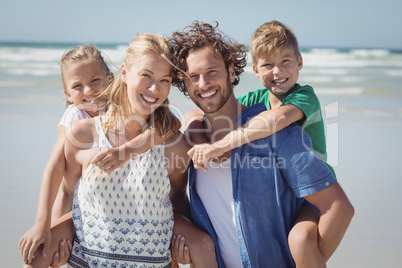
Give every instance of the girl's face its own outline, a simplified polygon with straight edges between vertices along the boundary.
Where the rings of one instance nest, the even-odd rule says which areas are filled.
[[[65,69],[63,76],[64,84],[64,91],[69,101],[73,103],[78,107],[85,110],[91,117],[98,115],[99,111],[99,105],[100,99],[96,98],[98,94],[108,86],[109,82],[109,75],[99,63],[95,62],[77,62],[79,63],[74,63]]]
[[[172,76],[172,67],[168,62],[157,55],[143,55],[136,60],[129,69],[123,63],[121,71],[121,75],[123,82],[127,84],[127,92],[128,98],[131,108],[131,114],[148,120],[150,114],[158,108],[167,98],[170,91]]]

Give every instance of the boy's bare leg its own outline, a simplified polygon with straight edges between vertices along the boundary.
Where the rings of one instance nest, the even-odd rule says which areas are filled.
[[[318,246],[318,223],[320,215],[318,211],[310,206],[304,205],[300,210],[297,216],[295,224],[289,234],[288,240],[291,253],[294,260],[297,268],[325,268],[326,264],[325,260]]]
[[[191,267],[198,268],[203,268],[207,267],[209,268],[218,267],[216,256],[214,243],[211,237],[206,233],[201,230],[197,227],[189,220],[180,214],[175,213],[174,217],[174,225],[173,236],[175,239],[172,243],[172,253],[173,257],[178,256],[185,256],[187,253],[182,251],[185,250],[184,243],[179,246],[181,242],[185,241],[185,246],[187,246],[188,251],[190,259],[186,258],[186,262],[191,260]],[[176,249],[180,250],[182,252],[173,252]],[[181,257],[177,262],[182,263]],[[181,239],[183,236],[183,240]]]
[[[24,264],[23,267],[26,268],[48,268],[52,263],[54,255],[59,252],[59,245],[60,241],[65,240],[73,241],[75,234],[75,229],[72,220],[72,214],[68,213],[60,218],[53,226],[51,229],[51,242],[49,250],[46,258],[41,254],[43,245],[37,249],[37,253],[35,257],[30,264]]]

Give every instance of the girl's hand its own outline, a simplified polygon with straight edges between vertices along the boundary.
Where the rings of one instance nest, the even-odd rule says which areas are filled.
[[[68,260],[71,254],[72,248],[72,243],[68,240],[63,239],[60,243],[59,246],[59,251],[54,254],[52,264],[51,262],[50,267],[55,268],[57,268],[65,264]]]
[[[42,227],[35,225],[31,228],[24,234],[19,243],[19,248],[23,259],[26,264],[29,264],[35,256],[35,253],[38,247],[43,244],[43,248],[42,253],[43,257],[46,257],[49,249],[51,238],[50,228]]]
[[[124,151],[120,152],[119,148],[109,148],[100,152],[92,159],[91,164],[95,164],[97,166],[103,171],[109,173],[118,168],[122,166],[128,159],[126,159]]]
[[[172,257],[175,262],[182,264],[192,264],[190,256],[189,249],[185,244],[185,237],[180,235],[174,235],[172,239],[171,244]]]

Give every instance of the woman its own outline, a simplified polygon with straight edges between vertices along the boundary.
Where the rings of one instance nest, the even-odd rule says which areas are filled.
[[[110,108],[106,115],[74,124],[67,138],[70,142],[66,147],[66,169],[67,177],[76,180],[83,176],[75,193],[73,207],[73,220],[76,232],[76,237],[69,263],[81,266],[84,261],[91,267],[110,267],[133,264],[166,267],[171,262],[169,249],[174,223],[171,196],[177,209],[185,203],[187,158],[186,153],[187,145],[181,135],[176,132],[177,127],[171,127],[178,123],[169,110],[167,97],[169,93],[172,79],[172,67],[169,63],[169,47],[164,38],[158,35],[140,34],[130,44],[125,62],[122,66],[120,74],[116,81],[104,94],[110,94]],[[116,171],[109,174],[90,164],[91,159],[102,149],[119,146],[133,139],[145,131],[149,127],[154,128],[157,135],[167,138],[165,143],[154,147],[150,150],[133,158]],[[174,163],[175,159],[186,160],[179,163]]]

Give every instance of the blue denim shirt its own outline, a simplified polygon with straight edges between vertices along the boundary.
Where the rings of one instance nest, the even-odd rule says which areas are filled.
[[[303,197],[327,188],[337,181],[327,167],[311,150],[311,142],[308,135],[299,127],[295,125],[291,125],[271,136],[248,143],[231,151],[231,163],[234,209],[237,233],[243,267],[265,267],[284,268],[295,267],[288,245],[288,235],[292,227],[297,214],[304,201]],[[199,197],[195,186],[196,172],[191,164],[189,179],[189,186],[191,207],[193,222],[202,229],[210,234],[215,243],[216,250],[219,267],[224,267],[216,234],[205,209]],[[260,103],[252,106],[243,111],[237,120],[240,126],[256,115],[266,109],[264,104]]]

